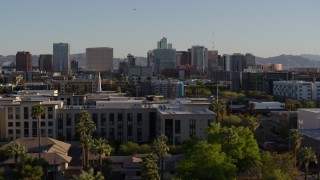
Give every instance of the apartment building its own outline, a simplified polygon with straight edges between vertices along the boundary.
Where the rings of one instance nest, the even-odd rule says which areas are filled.
[[[320,98],[320,82],[315,82],[295,81],[274,81],[273,84],[273,95],[281,96],[298,100],[319,100]]]
[[[85,97],[83,96],[70,97],[70,99],[82,99],[80,103],[76,101],[69,103],[72,105],[66,105],[66,97],[33,97],[29,96],[28,98],[22,96],[15,101],[6,101],[0,106],[1,138],[6,138],[15,139],[19,137],[33,137],[37,136],[37,120],[31,117],[31,107],[37,104],[41,104],[45,106],[46,112],[41,121],[41,132],[42,136],[47,136],[64,141],[79,140],[79,134],[76,132],[75,127],[81,111],[85,110],[89,113],[91,118],[96,125],[96,130],[92,136],[99,136],[119,142],[127,141],[142,142],[151,142],[158,134],[165,134],[168,138],[170,144],[179,144],[183,141],[195,135],[201,138],[205,138],[204,133],[210,122],[215,122],[215,116],[213,112],[208,110],[209,103],[206,101],[199,101],[196,99],[178,99],[167,101],[147,101],[141,98],[116,97],[109,94],[95,96],[93,93]]]

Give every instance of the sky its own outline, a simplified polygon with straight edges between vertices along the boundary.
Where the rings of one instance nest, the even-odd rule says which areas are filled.
[[[28,51],[35,55],[42,54],[52,54],[53,44],[61,42],[69,43],[71,53],[84,53],[87,47],[112,47],[114,51],[114,57],[122,58],[131,53],[136,56],[146,56],[148,51],[156,48],[157,43],[162,37],[166,37],[176,50],[186,50],[194,45],[202,45],[210,49],[218,50],[220,54],[245,53],[249,52],[261,57],[269,57],[284,54],[320,54],[320,0],[314,0],[192,0],[54,0],[50,1],[40,0],[0,0],[0,55],[15,55],[17,51]]]

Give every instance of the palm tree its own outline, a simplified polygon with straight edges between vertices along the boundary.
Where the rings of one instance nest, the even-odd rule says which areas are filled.
[[[317,158],[311,147],[304,147],[300,149],[299,150],[297,156],[300,162],[300,164],[304,164],[305,172],[305,180],[309,179],[308,178],[308,171],[309,163],[312,162],[317,163]]]
[[[108,144],[107,140],[106,140],[102,138],[97,139],[99,140],[94,140],[93,146],[92,147],[92,151],[94,154],[99,156],[99,167],[101,173],[102,171],[102,161],[105,156],[109,156],[112,150],[112,147]]]
[[[87,167],[89,167],[89,151],[92,146],[94,142],[94,141],[91,135],[86,135],[80,139],[81,142],[84,146],[85,151],[83,151],[83,154],[85,154],[84,157],[85,159],[82,160],[86,163],[84,165]]]
[[[160,179],[159,174],[159,169],[156,163],[155,162],[156,158],[154,154],[150,153],[148,154],[146,154],[143,158],[142,156],[141,167],[141,175],[143,179],[150,180],[158,180]]]
[[[16,170],[18,166],[18,158],[21,158],[26,156],[26,150],[24,146],[19,143],[14,143],[12,144],[5,149],[6,153],[10,158],[14,158],[15,166]]]
[[[297,152],[297,151],[301,145],[302,135],[302,133],[297,129],[291,129],[289,132],[289,145],[293,148],[294,152],[295,164],[296,166]]]
[[[160,166],[161,179],[163,179],[163,158],[167,153],[169,151],[169,147],[167,145],[168,138],[166,136],[162,135],[160,136],[159,136],[153,141],[152,146],[152,152],[158,156],[158,163]],[[161,161],[161,165],[160,163]]]
[[[223,116],[226,112],[226,102],[223,100],[217,100],[219,101],[214,101],[212,105],[211,104],[211,108],[217,115],[217,117],[216,117],[218,121],[218,115],[221,115],[221,119],[222,117],[221,121],[223,121]]]
[[[81,171],[81,175],[80,173],[77,177],[75,174],[72,178],[74,180],[104,180],[104,179],[103,175],[99,172],[98,171],[95,175],[94,170],[95,169],[90,168],[88,172],[84,171]]]
[[[41,155],[41,116],[45,114],[46,110],[44,106],[40,104],[36,105],[33,105],[31,115],[32,117],[37,119],[38,129],[38,153],[39,159],[40,161]]]
[[[80,133],[80,137],[83,138],[87,135],[90,135],[92,131],[96,130],[96,126],[94,122],[92,121],[88,112],[86,111],[81,111],[80,114],[79,119],[76,125],[76,131]],[[86,162],[85,159],[86,159],[85,152],[85,144],[82,143],[82,156],[83,154],[82,160],[83,158],[82,165],[84,166]]]

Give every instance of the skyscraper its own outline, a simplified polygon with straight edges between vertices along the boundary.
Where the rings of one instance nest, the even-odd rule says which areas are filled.
[[[208,52],[207,48],[206,48],[202,46],[192,46],[192,57],[191,61],[192,65],[196,67],[198,71],[202,73],[207,74],[208,70]]]
[[[73,73],[77,73],[78,71],[79,66],[77,65],[79,64],[77,60],[72,60],[71,63],[71,69]]]
[[[159,74],[165,69],[175,68],[176,66],[176,50],[172,48],[172,44],[168,44],[167,41],[167,40],[164,36],[157,44],[157,49],[154,49],[151,54],[149,51],[148,58],[152,58],[152,60],[151,64],[153,65],[153,71],[155,74]],[[147,60],[150,62],[150,59]],[[151,55],[152,53],[152,57]]]
[[[16,71],[23,71],[28,72],[32,71],[32,55],[28,52],[17,52],[16,57]]]
[[[87,63],[86,67],[88,70],[103,71],[113,71],[113,48],[105,47],[98,47],[96,48],[87,48],[86,51],[86,63]]]
[[[38,61],[39,69],[40,71],[44,71],[49,72],[53,70],[53,55],[49,54],[41,54]]]
[[[53,63],[54,71],[57,72],[68,73],[70,69],[70,53],[69,44],[67,43],[54,43],[53,46]]]

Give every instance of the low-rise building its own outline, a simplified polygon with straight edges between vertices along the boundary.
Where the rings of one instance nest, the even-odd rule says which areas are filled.
[[[104,94],[88,94],[83,96],[71,95],[52,96],[26,95],[19,96],[14,99],[6,99],[1,103],[0,114],[1,130],[0,134],[2,139],[16,139],[20,137],[37,137],[37,120],[31,117],[31,110],[34,105],[41,104],[46,108],[45,114],[41,119],[41,135],[50,137],[65,141],[79,140],[79,134],[76,132],[75,127],[81,111],[85,110],[89,113],[91,118],[96,125],[96,130],[93,135],[102,137],[119,142],[127,141],[142,142],[150,142],[158,135],[163,134],[169,137],[169,144],[179,144],[183,141],[195,135],[201,138],[205,138],[204,132],[210,123],[215,121],[215,115],[212,111],[208,110],[209,104],[207,99],[186,99],[186,98],[171,100],[147,101],[142,98],[136,98],[122,97],[112,93]]]

